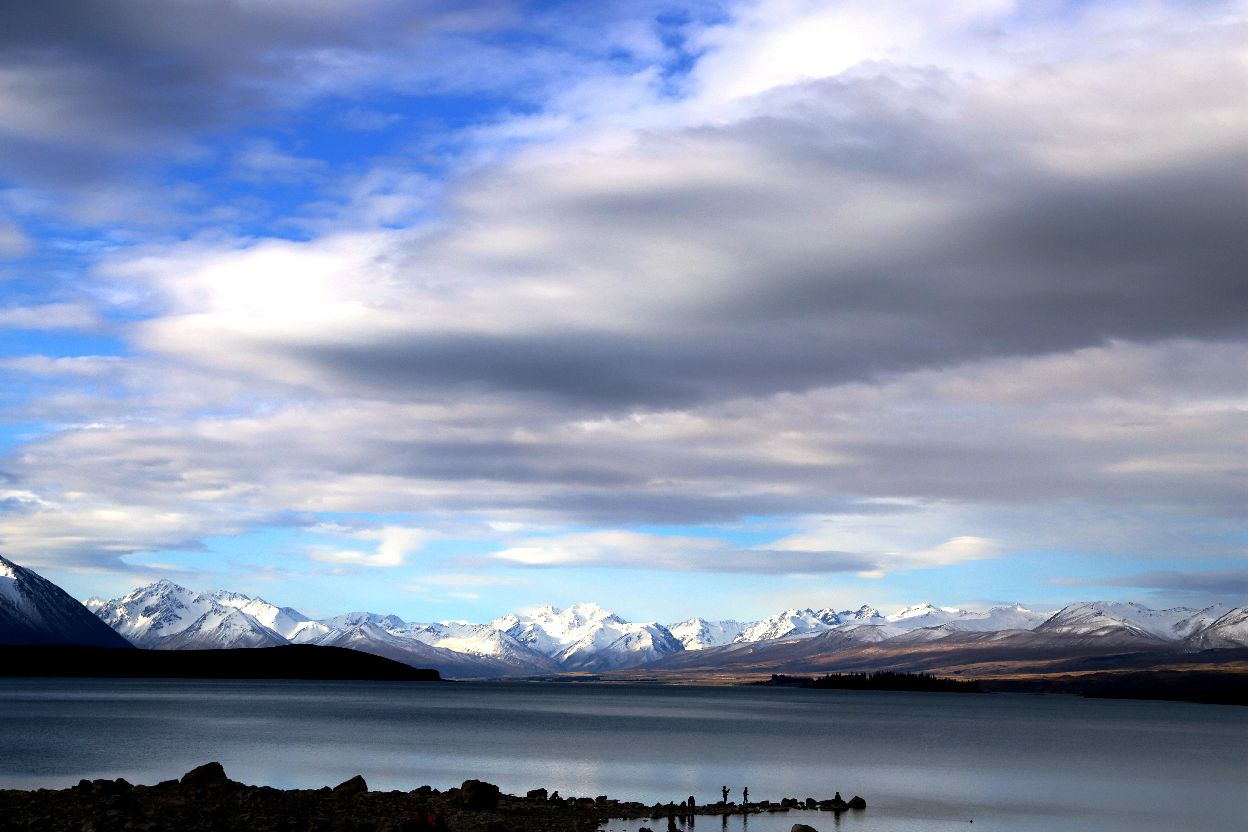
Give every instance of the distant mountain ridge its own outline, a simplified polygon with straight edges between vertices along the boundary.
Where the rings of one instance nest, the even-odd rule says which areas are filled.
[[[670,625],[630,622],[594,603],[582,603],[563,608],[545,606],[528,613],[511,613],[484,624],[461,622],[412,623],[392,614],[354,612],[318,620],[258,598],[226,591],[197,593],[164,580],[112,601],[87,602],[100,618],[138,645],[160,649],[195,649],[296,643],[348,647],[424,667],[435,667],[449,677],[476,678],[606,671],[645,666],[666,667],[756,664],[812,661],[820,655],[855,649],[919,648],[1014,649],[1025,651],[1140,649],[1161,646],[1192,650],[1248,646],[1248,614],[1235,618],[1230,607],[1151,609],[1138,604],[1115,602],[1080,602],[1056,611],[1037,611],[1015,604],[974,611],[923,603],[886,616],[867,604],[854,609],[789,609],[755,622],[693,618]]]
[[[38,575],[0,556],[0,643],[130,645],[166,651],[266,647],[294,644],[345,647],[432,669],[452,678],[500,678],[652,667],[656,672],[701,669],[709,671],[817,670],[839,662],[847,668],[878,660],[873,667],[932,667],[933,656],[956,653],[996,664],[1027,658],[1059,663],[1066,658],[1108,654],[1187,653],[1248,648],[1248,607],[1215,606],[1156,610],[1135,603],[1098,601],[1073,603],[1053,612],[1031,610],[1016,604],[975,611],[921,603],[887,616],[867,604],[854,609],[788,609],[758,621],[689,619],[669,625],[631,622],[593,603],[579,603],[563,609],[551,606],[502,616],[488,623],[450,622],[417,623],[375,612],[354,612],[318,620],[259,598],[224,590],[196,592],[164,579],[112,600],[90,599],[84,606]]]

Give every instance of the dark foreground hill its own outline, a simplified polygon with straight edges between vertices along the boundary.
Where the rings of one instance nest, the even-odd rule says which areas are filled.
[[[344,648],[306,645],[293,645],[264,648],[170,651],[50,645],[0,645],[0,676],[17,677],[191,678],[415,681],[439,681],[438,670],[416,668],[382,657]]]

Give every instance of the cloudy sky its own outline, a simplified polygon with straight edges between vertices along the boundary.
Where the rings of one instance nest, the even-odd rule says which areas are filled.
[[[0,550],[82,596],[114,596],[160,576],[197,588],[230,587],[319,614],[374,608],[417,620],[488,617],[535,604],[595,600],[632,618],[757,617],[790,605],[1060,603],[1094,597],[1189,605],[1248,601],[1248,10],[1244,2],[948,0],[528,2],[521,0],[9,1],[0,8]]]

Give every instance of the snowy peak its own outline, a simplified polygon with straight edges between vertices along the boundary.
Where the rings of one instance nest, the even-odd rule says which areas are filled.
[[[751,625],[733,620],[710,621],[702,618],[694,618],[667,626],[668,631],[683,644],[685,650],[699,650],[729,644]]]
[[[838,614],[834,614],[842,624],[852,623],[869,624],[883,624],[888,620],[875,609],[868,605],[864,605],[856,610],[850,611],[842,611]]]
[[[1197,649],[1220,649],[1242,647],[1248,647],[1248,606],[1231,609],[1206,626],[1195,632],[1188,639],[1188,644]]]
[[[970,611],[953,607],[939,607],[929,603],[909,607],[887,618],[891,626],[909,631],[940,627],[947,631],[980,631],[1032,629],[1051,617],[1052,612],[1034,612],[1018,604],[994,607],[985,612]]]
[[[393,632],[432,646],[465,654],[489,657],[521,668],[550,672],[558,669],[556,664],[546,656],[535,651],[506,632],[488,624],[476,624],[464,622],[442,622],[427,624],[410,624]]]
[[[31,570],[0,556],[0,644],[43,644],[84,645],[120,648],[131,646],[127,641],[103,623],[87,608],[56,585]]]
[[[1200,610],[1183,607],[1155,610],[1133,602],[1113,602],[1097,601],[1071,604],[1059,611],[1035,629],[1039,631],[1073,634],[1107,634],[1113,631],[1138,634],[1167,641],[1179,641],[1192,635],[1211,625],[1228,607],[1217,605]]]
[[[926,616],[938,616],[944,614],[962,612],[953,608],[946,608],[938,607],[930,603],[925,602],[920,604],[910,606],[893,615],[887,616],[889,622],[899,622],[908,619]]]
[[[262,600],[237,593],[221,591],[198,593],[168,580],[160,581],[138,588],[122,598],[93,604],[93,611],[98,618],[138,646],[155,649],[214,649],[232,647],[261,647],[285,644],[314,624],[294,610],[285,610]]]
[[[352,612],[330,618],[322,619],[318,622],[332,630],[343,630],[357,627],[363,624],[370,624],[382,630],[397,630],[407,626],[407,622],[395,615],[386,615],[368,612]]]
[[[745,628],[732,642],[742,643],[771,640],[782,638],[801,638],[811,636],[838,626],[843,623],[841,615],[829,608],[816,610],[795,608],[782,611]],[[869,610],[875,612],[868,607],[864,607],[860,610]]]
[[[638,665],[684,649],[683,644],[664,627],[656,623],[633,624],[593,603],[579,603],[563,609],[547,606],[539,608],[531,615],[515,614],[496,619],[491,626],[501,629],[519,643],[568,669],[587,670],[611,669]]]

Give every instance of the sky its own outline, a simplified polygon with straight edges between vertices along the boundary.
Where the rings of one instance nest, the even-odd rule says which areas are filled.
[[[593,600],[633,620],[754,619],[791,606],[894,609],[923,601],[971,607],[1017,601],[1041,609],[1096,597],[1161,606],[1248,603],[1248,3],[951,0],[524,2],[520,0],[186,0],[6,0],[0,17],[0,551],[80,596],[114,597],[155,579],[248,592],[317,616],[367,608],[417,620],[485,620],[516,609]]]

